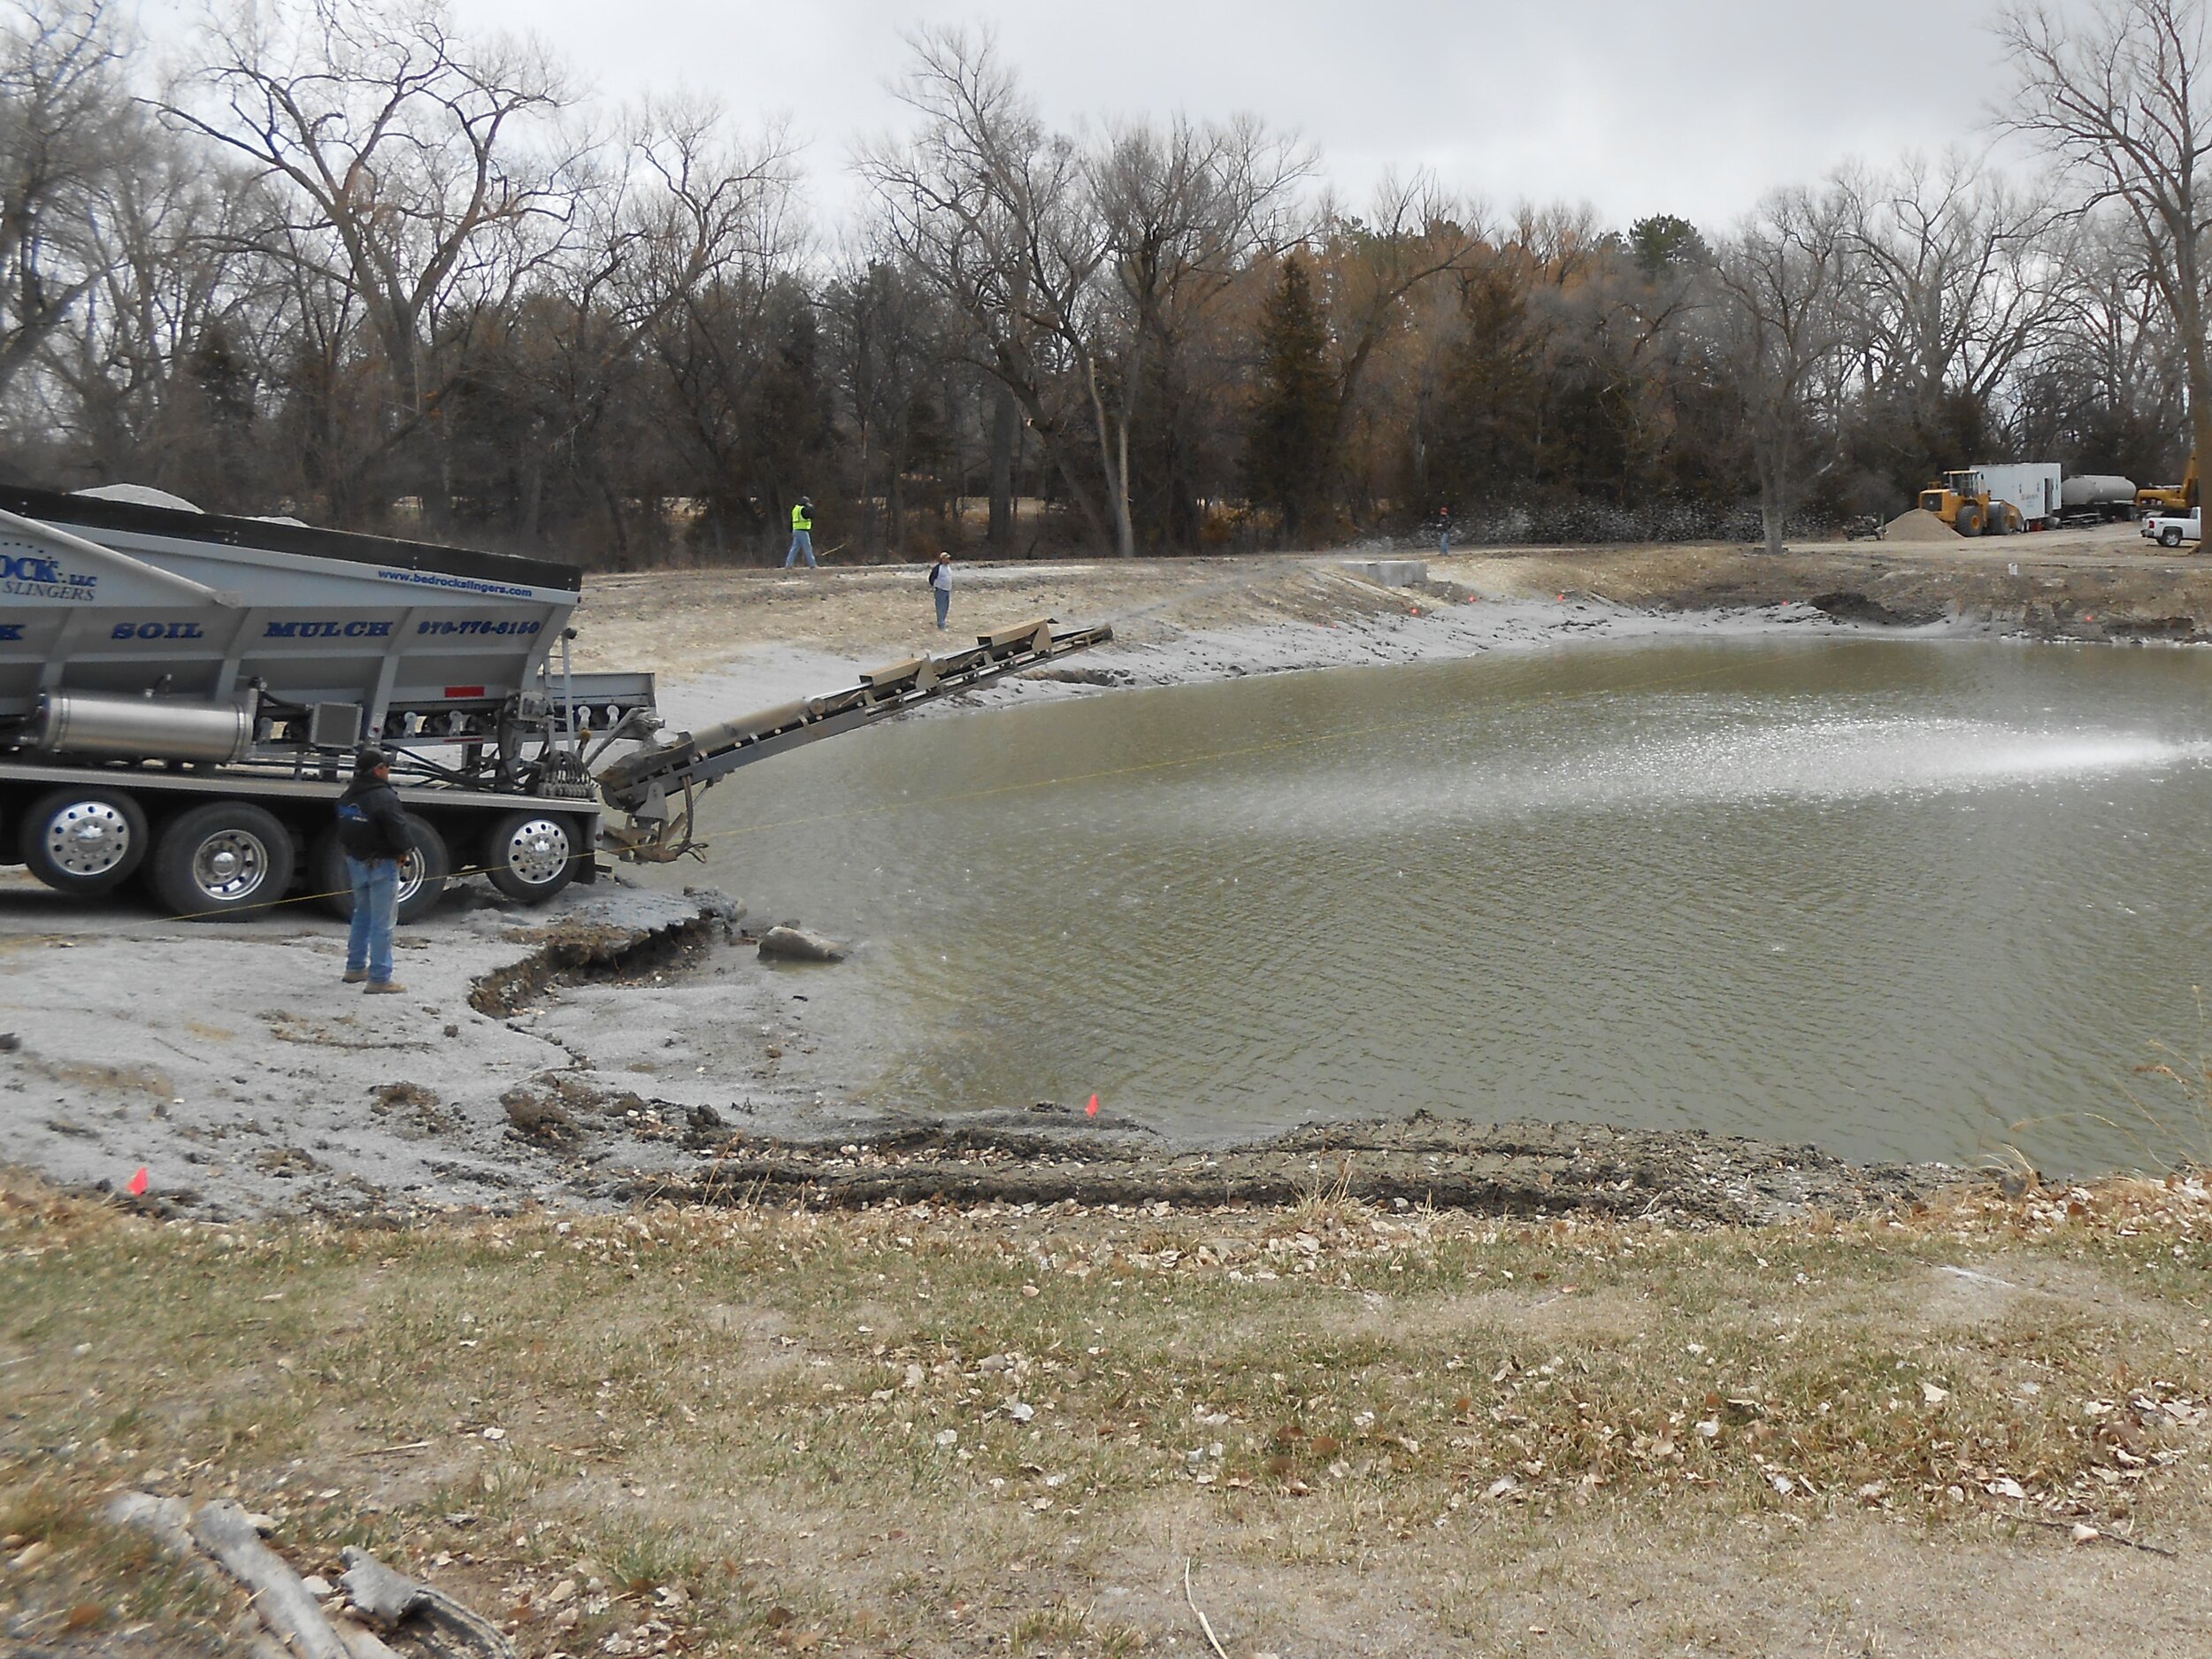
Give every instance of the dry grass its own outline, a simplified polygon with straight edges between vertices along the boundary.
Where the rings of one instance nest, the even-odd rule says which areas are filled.
[[[1181,1599],[1182,1562],[1231,1653],[1506,1651],[1543,1635],[1542,1651],[1793,1651],[1806,1631],[1878,1632],[1869,1563],[1899,1555],[1932,1618],[1960,1617],[2007,1575],[2142,1573],[2126,1620],[2084,1617],[2115,1640],[2166,1615],[2153,1557],[2072,1549],[2049,1519],[2183,1541],[2201,1537],[2209,1195],[2182,1184],[2124,1184],[2016,1202],[1978,1198],[1874,1223],[1717,1233],[1363,1211],[1321,1188],[1294,1210],[1186,1213],[693,1211],[456,1224],[408,1233],[161,1226],[21,1188],[0,1208],[0,1533],[52,1548],[0,1577],[0,1632],[58,1647],[79,1633],[212,1649],[232,1608],[96,1525],[98,1495],[117,1486],[247,1500],[304,1569],[364,1541],[511,1619],[524,1652],[1197,1653],[1203,1643]]]

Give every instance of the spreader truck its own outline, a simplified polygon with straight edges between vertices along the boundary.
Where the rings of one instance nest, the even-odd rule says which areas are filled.
[[[598,856],[663,863],[699,850],[693,816],[699,790],[739,767],[1110,639],[1107,626],[1056,631],[1049,618],[982,637],[964,651],[894,664],[840,690],[689,733],[664,731],[650,672],[572,672],[568,661],[583,572],[565,564],[196,511],[106,494],[0,488],[0,855],[61,892],[97,895],[134,880],[168,913],[204,920],[254,916],[284,902],[316,902],[343,917],[351,902],[332,818],[357,746],[372,740],[388,751],[414,842],[402,877],[400,918],[423,914],[453,880],[480,874],[512,900],[536,904],[603,872]]]

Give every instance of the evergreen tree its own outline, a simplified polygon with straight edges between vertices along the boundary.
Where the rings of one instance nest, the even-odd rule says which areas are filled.
[[[1434,452],[1436,479],[1453,500],[1530,503],[1548,482],[1540,443],[1550,425],[1547,395],[1555,389],[1540,371],[1539,348],[1522,270],[1504,260],[1494,260],[1462,276],[1456,332],[1444,353]]]
[[[1283,539],[1294,542],[1325,512],[1335,461],[1333,451],[1336,383],[1329,356],[1327,332],[1303,262],[1293,255],[1284,259],[1280,280],[1263,308],[1259,337],[1262,361],[1258,392],[1248,424],[1244,472],[1248,497],[1280,513]]]
[[[1712,255],[1707,243],[1694,225],[1675,215],[1662,214],[1645,217],[1631,226],[1625,242],[1638,268],[1647,280],[1655,281],[1664,273],[1688,270],[1710,264]]]

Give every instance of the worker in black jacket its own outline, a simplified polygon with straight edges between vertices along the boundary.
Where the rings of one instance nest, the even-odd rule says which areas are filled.
[[[390,781],[389,758],[382,750],[370,746],[358,752],[353,780],[337,803],[337,835],[344,853],[352,896],[352,911],[344,983],[366,982],[367,994],[398,994],[406,988],[394,980],[393,941],[401,864],[411,849],[411,838],[403,808]]]

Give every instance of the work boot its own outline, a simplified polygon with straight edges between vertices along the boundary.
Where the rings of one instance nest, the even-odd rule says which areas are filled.
[[[342,982],[347,984],[355,984],[365,982],[370,977],[368,970],[365,968],[349,968],[345,970],[342,977]]]
[[[406,988],[403,985],[394,980],[372,981],[366,986],[365,994],[370,995],[392,994],[403,994]]]

